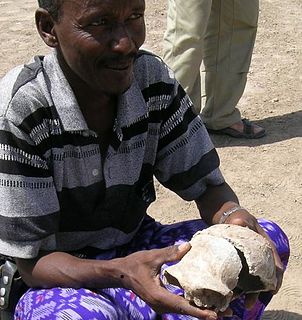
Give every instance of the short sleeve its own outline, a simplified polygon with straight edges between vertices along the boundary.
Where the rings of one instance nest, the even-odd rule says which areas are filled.
[[[58,220],[59,204],[53,180],[46,159],[37,151],[39,150],[28,134],[4,117],[0,118],[0,233],[0,253],[9,256],[23,258],[34,258],[43,247],[51,248],[55,248],[55,234],[58,228]]]
[[[219,168],[220,163],[218,155],[216,150],[199,115],[194,112],[192,103],[180,85],[175,88],[176,92],[167,109],[161,125],[156,164],[155,169],[155,175],[161,184],[175,192],[181,197],[187,201],[194,200],[201,196],[206,189],[208,185],[219,185],[223,183],[224,179]]]

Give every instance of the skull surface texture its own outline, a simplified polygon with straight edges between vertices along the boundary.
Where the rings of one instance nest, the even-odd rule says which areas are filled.
[[[219,225],[215,225],[202,231],[207,234],[222,237],[231,243],[238,250],[242,260],[243,268],[239,278],[238,288],[245,292],[257,292],[275,290],[277,283],[276,272],[272,248],[268,240],[259,234],[246,227],[228,224],[221,224]]]
[[[223,311],[227,308],[233,296],[233,292],[252,292],[267,291],[275,289],[276,285],[276,278],[273,254],[269,242],[263,237],[250,229],[234,225],[221,224],[212,226],[202,231],[197,232],[191,239],[191,250],[176,264],[167,268],[164,272],[164,282],[179,286],[184,289],[186,299],[193,302],[198,306]]]

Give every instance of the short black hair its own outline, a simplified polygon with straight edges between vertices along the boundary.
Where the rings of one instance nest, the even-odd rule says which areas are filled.
[[[64,0],[38,0],[39,7],[40,7],[48,11],[55,20],[58,20],[60,13],[60,8]]]

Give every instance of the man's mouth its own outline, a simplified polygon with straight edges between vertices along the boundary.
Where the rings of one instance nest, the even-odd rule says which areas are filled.
[[[108,69],[110,69],[118,71],[123,71],[128,69],[128,67],[129,69],[131,64],[108,64],[110,65],[106,65],[104,66]]]
[[[134,59],[134,56],[128,56],[127,58],[117,59],[110,59],[105,62],[105,60],[103,65],[105,68],[117,71],[124,71],[129,69],[132,67]]]

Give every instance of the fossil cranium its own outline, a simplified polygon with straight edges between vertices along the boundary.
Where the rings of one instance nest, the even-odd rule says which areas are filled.
[[[190,241],[192,248],[183,258],[180,262],[167,268],[164,272],[164,280],[168,283],[182,287],[185,293],[185,298],[193,302],[198,306],[224,311],[228,306],[233,296],[234,289],[238,292],[256,292],[273,290],[276,286],[276,277],[273,253],[270,244],[264,237],[249,229],[240,226],[224,224],[212,226],[202,231],[197,232]]]

